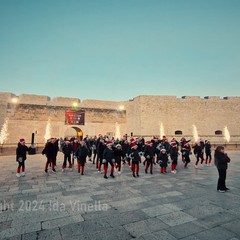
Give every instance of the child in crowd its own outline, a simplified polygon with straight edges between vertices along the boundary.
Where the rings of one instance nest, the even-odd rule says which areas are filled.
[[[160,152],[157,159],[160,166],[160,172],[163,173],[167,173],[168,159],[168,157],[166,149],[162,148]]]
[[[131,156],[130,154],[132,161],[132,173],[133,177],[137,177],[135,176],[139,177],[139,163],[141,163],[141,159],[138,149],[138,145],[134,143],[133,143],[131,147]]]

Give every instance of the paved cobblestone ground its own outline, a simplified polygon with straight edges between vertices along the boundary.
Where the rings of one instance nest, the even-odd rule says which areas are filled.
[[[108,240],[119,239],[139,239],[144,240],[165,239],[172,240],[176,239],[193,240],[203,239],[210,240],[240,239],[240,152],[228,152],[231,159],[227,175],[227,186],[232,190],[223,194],[216,191],[216,185],[218,177],[215,166],[205,167],[201,170],[196,170],[193,165],[194,157],[188,169],[184,169],[180,160],[177,174],[160,174],[158,165],[154,166],[153,175],[144,173],[144,166],[140,167],[140,178],[133,178],[128,166],[124,166],[121,176],[116,173],[116,179],[104,179],[102,174],[97,173],[95,167],[91,162],[87,163],[84,177],[78,174],[76,168],[72,172],[68,169],[65,173],[61,173],[62,153],[58,155],[57,174],[51,173],[47,176],[44,172],[45,157],[39,154],[29,156],[26,165],[26,177],[16,178],[15,173],[16,167],[15,156],[0,157],[0,239],[24,240],[31,239],[65,239],[82,239],[91,240],[104,239]]]

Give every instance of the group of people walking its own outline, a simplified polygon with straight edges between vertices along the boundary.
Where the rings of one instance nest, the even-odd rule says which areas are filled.
[[[155,136],[148,141],[141,137],[131,138],[128,140],[125,136],[120,140],[115,140],[107,136],[100,135],[94,138],[86,136],[83,140],[77,138],[63,139],[50,138],[43,149],[42,154],[46,156],[47,160],[45,166],[45,173],[48,173],[48,168],[51,167],[51,172],[56,173],[56,163],[58,151],[62,151],[63,156],[62,172],[68,167],[72,171],[76,160],[78,172],[84,176],[85,166],[87,159],[95,165],[98,172],[103,173],[103,177],[107,179],[109,166],[110,166],[110,177],[114,178],[114,172],[121,173],[122,168],[122,164],[128,165],[131,170],[133,178],[139,177],[140,163],[144,165],[145,174],[149,173],[153,175],[153,165],[159,165],[161,174],[166,174],[169,164],[171,168],[171,173],[176,174],[177,172],[178,159],[181,152],[181,157],[184,164],[184,168],[187,168],[190,161],[190,157],[193,147],[193,152],[196,157],[195,168],[197,169],[205,163],[209,167],[212,161],[211,148],[211,143],[207,140],[196,143],[191,147],[190,140],[187,140],[183,137],[179,142],[174,138],[170,141],[164,136],[161,140]],[[230,160],[228,156],[224,152],[224,148],[220,146],[215,149],[214,159],[219,173],[219,178],[217,190],[221,192],[229,190],[225,185],[227,164]],[[25,140],[20,138],[16,153],[18,165],[16,177],[25,176],[25,167],[26,153],[29,149],[25,144]],[[205,160],[204,157],[204,150],[205,152]]]

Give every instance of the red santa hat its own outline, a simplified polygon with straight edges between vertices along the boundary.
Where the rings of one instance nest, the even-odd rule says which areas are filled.
[[[134,138],[130,138],[130,142],[132,143],[136,141],[135,140]]]
[[[78,142],[78,138],[76,136],[74,139],[74,142]]]
[[[109,146],[113,144],[112,143],[111,141],[107,141],[106,143],[107,147],[109,144]]]
[[[18,141],[21,143],[25,143],[25,139],[22,138]]]
[[[167,137],[165,136],[163,136],[162,139],[162,141],[168,141]]]
[[[172,142],[171,145],[173,147],[177,147],[177,146],[176,142]]]
[[[153,136],[153,140],[157,140],[159,138],[157,136]]]
[[[67,143],[67,144],[71,142],[68,140],[66,140],[65,143]]]
[[[147,145],[149,145],[153,143],[151,141],[147,141],[146,144]]]
[[[46,141],[49,142],[50,142],[56,139],[54,138],[50,138]]]
[[[132,143],[131,145],[131,149],[136,148],[137,147],[136,143]]]
[[[120,145],[122,144],[117,144],[116,146],[117,148],[122,146]]]
[[[167,149],[163,148],[162,147],[161,152],[165,153],[167,151],[165,150]]]
[[[173,138],[170,143],[171,146],[177,145],[175,138]]]

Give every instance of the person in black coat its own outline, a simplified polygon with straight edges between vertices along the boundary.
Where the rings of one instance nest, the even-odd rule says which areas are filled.
[[[102,167],[103,161],[102,163],[103,159],[103,154],[106,147],[105,141],[104,141],[103,137],[100,137],[99,144],[98,142],[97,149],[97,158],[96,167],[98,168],[98,172],[101,173],[102,173],[101,169]]]
[[[185,142],[183,146],[181,148],[182,155],[182,159],[184,164],[184,168],[187,168],[189,163],[190,163],[191,159],[190,161],[190,155],[192,154],[191,150],[191,146],[190,146],[189,142]]]
[[[139,153],[138,146],[137,144],[133,143],[131,147],[131,154],[130,154],[132,161],[132,173],[133,177],[139,177],[139,163],[141,163],[141,157]]]
[[[157,158],[159,164],[161,168],[160,167],[160,172],[163,173],[167,173],[168,159],[168,155],[166,149],[162,148]]]
[[[193,146],[194,150],[194,154],[196,158],[195,167],[197,170],[198,168],[198,164],[201,158],[201,167],[202,165],[204,160],[203,156],[203,152],[201,151],[203,151],[201,146],[200,143],[196,143],[194,147]]]
[[[57,160],[57,156],[59,149],[59,139],[55,138],[54,137],[53,144],[53,155],[54,153],[53,159],[54,157],[53,162],[54,166],[56,166]]]
[[[170,156],[172,161],[171,172],[175,174],[177,172],[176,169],[178,161],[178,146],[176,142],[172,142],[171,145],[170,152]]]
[[[64,161],[62,167],[62,171],[64,171],[64,169],[65,171],[67,160],[69,164],[69,168],[72,169],[71,157],[72,151],[73,153],[73,148],[71,144],[70,145],[70,141],[66,140],[64,145],[62,147],[62,151],[64,155]]]
[[[229,161],[230,163],[230,159],[228,156],[224,151],[224,147],[222,146],[218,146],[215,151],[214,158],[216,167],[217,167],[219,175],[217,186],[217,190],[220,192],[224,192],[229,190],[230,189],[226,187],[226,176],[228,165]]]
[[[123,164],[127,163],[125,162],[127,161],[129,168],[130,166],[130,160],[129,156],[131,149],[131,147],[128,141],[126,139],[122,144],[123,156],[124,154],[123,159]]]
[[[89,154],[89,150],[86,145],[85,141],[81,141],[79,146],[76,152],[76,155],[78,163],[78,173],[80,173],[80,168],[81,170],[81,175],[84,175],[84,166],[85,168],[86,159]]]
[[[206,158],[205,162],[209,167],[211,164],[212,157],[211,152],[211,144],[207,139],[205,142],[205,148]]]
[[[29,149],[25,144],[25,140],[24,139],[20,139],[20,140],[17,147],[16,152],[16,161],[18,162],[18,166],[16,175],[17,177],[24,176],[25,176],[25,162],[27,158],[26,156],[26,152],[30,150]],[[21,169],[22,167],[22,174],[20,174]]]
[[[47,161],[45,167],[45,173],[48,173],[48,167],[51,163],[52,171],[54,173],[56,173],[55,167],[56,151],[56,146],[54,145],[55,143],[55,138],[51,138],[50,140],[49,138],[42,152],[42,155],[46,155],[47,159]]]
[[[154,150],[153,145],[151,141],[147,141],[145,147],[144,152],[144,156],[146,160],[145,167],[145,172],[147,175],[149,166],[150,168],[150,174],[154,173],[153,172],[152,169],[153,171],[153,163],[155,155],[155,148]]]
[[[115,162],[116,166],[115,164],[117,170],[120,175],[121,171],[121,164],[123,156],[122,146],[119,144],[118,143],[114,149],[114,154]]]
[[[114,155],[114,151],[112,149],[112,144],[109,140],[107,143],[106,141],[106,146],[107,146],[104,151],[103,156],[104,172],[104,178],[106,178],[107,180],[108,176],[107,178],[108,162],[111,166],[111,171],[110,175],[113,179],[115,177],[113,173],[114,171],[114,164],[115,160]]]

